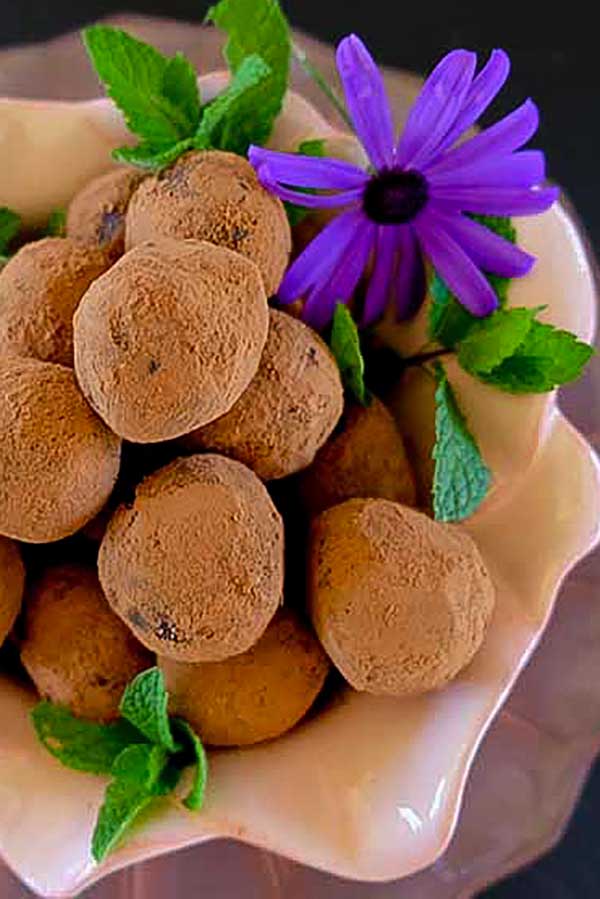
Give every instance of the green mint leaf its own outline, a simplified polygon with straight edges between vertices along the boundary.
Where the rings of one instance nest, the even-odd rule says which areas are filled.
[[[434,512],[436,520],[447,522],[461,521],[476,511],[485,497],[490,485],[491,475],[481,456],[479,449],[460,409],[442,366],[438,364],[435,369],[438,383],[435,395],[436,410],[435,417],[436,443],[432,454],[435,462],[433,488]]]
[[[184,748],[188,750],[192,757],[192,763],[195,763],[195,773],[192,788],[184,801],[184,806],[193,811],[201,810],[204,802],[208,772],[208,760],[202,743],[199,737],[189,724],[181,719],[173,719],[173,724],[175,731],[182,741]]]
[[[567,331],[556,328],[551,325],[534,321],[523,341],[513,354],[489,372],[478,375],[482,380],[504,391],[517,394],[530,393],[544,393],[577,379],[594,352],[594,348]]]
[[[448,348],[452,348],[467,335],[471,327],[480,320],[463,307],[438,274],[434,272],[429,288],[432,301],[429,312],[429,337]],[[516,243],[517,236],[515,227],[510,219],[505,217],[472,215],[473,219],[512,243]],[[501,308],[505,306],[508,296],[508,288],[512,279],[490,274],[486,276],[498,296]]]
[[[271,70],[265,61],[256,53],[244,59],[233,75],[229,87],[205,108],[200,124],[194,139],[194,146],[199,149],[216,149],[229,151],[245,156],[252,141],[257,119],[261,113],[257,106],[256,90],[270,78]]]
[[[166,762],[166,753],[161,747],[147,745],[133,746],[125,750],[116,760],[113,767],[113,780],[107,788],[102,806],[99,812],[92,840],[92,856],[96,862],[100,862],[116,847],[139,814],[160,792],[158,787]]]
[[[465,370],[476,375],[488,373],[513,354],[525,338],[539,309],[520,308],[500,309],[473,325],[466,336],[458,345],[458,361]]]
[[[120,706],[121,715],[137,728],[147,739],[171,752],[176,752],[176,746],[172,735],[167,711],[168,701],[168,694],[165,688],[163,673],[155,667],[140,674],[129,684],[123,695]]]
[[[142,743],[144,739],[137,729],[127,722],[122,720],[105,725],[77,718],[68,709],[44,701],[35,706],[31,713],[31,718],[39,740],[50,753],[64,765],[75,770],[98,774],[110,773],[116,758],[131,744]]]
[[[49,217],[46,228],[46,232],[48,236],[57,237],[64,237],[66,234],[66,222],[67,214],[65,209],[61,208],[54,209]]]
[[[97,24],[83,30],[83,39],[97,74],[105,85],[108,95],[112,98],[123,114],[129,129],[145,143],[162,150],[193,135],[198,125],[200,114],[200,101],[195,73],[191,65],[180,54],[169,59],[149,45],[132,37],[120,29]]]
[[[369,405],[369,397],[364,380],[365,367],[360,345],[360,339],[357,327],[348,308],[343,303],[337,303],[334,314],[330,342],[331,350],[337,362],[345,388],[364,406]]]
[[[178,754],[169,757],[165,766],[156,784],[155,792],[157,796],[165,796],[174,791],[178,784],[186,764],[181,761],[182,756]]]
[[[149,143],[142,143],[134,147],[122,147],[113,151],[113,158],[117,161],[133,165],[143,169],[152,170],[157,170],[172,164],[184,153],[193,147],[193,139],[189,138],[175,144],[171,144],[164,149],[159,149]]]
[[[323,158],[325,155],[325,141],[322,139],[313,139],[301,142],[296,153],[300,155]],[[304,220],[311,213],[310,209],[292,203],[284,202],[290,226],[294,227]],[[306,189],[306,192],[314,194],[315,190]]]
[[[270,75],[253,88],[247,100],[249,108],[254,108],[253,120],[246,120],[242,144],[264,144],[270,136],[274,122],[281,109],[284,97],[288,87],[291,53],[290,29],[278,0],[222,0],[209,10],[206,17],[229,36],[223,52],[230,69],[235,74],[249,56],[259,55],[270,70]]]
[[[19,215],[7,207],[0,207],[0,256],[4,257],[8,257],[8,251],[11,243],[18,234],[21,227],[21,219]]]

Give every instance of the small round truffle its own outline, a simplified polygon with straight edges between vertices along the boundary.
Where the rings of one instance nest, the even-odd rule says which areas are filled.
[[[171,711],[187,720],[207,744],[217,746],[245,746],[278,737],[293,727],[309,710],[324,684],[329,666],[327,658],[315,637],[296,615],[287,610],[280,610],[258,642],[245,653],[220,662],[193,664],[180,663],[164,658],[158,658],[171,698]]]
[[[113,263],[125,252],[125,215],[132,195],[145,176],[142,172],[133,168],[123,167],[111,171],[92,180],[76,195],[69,206],[67,218],[67,236],[86,246],[100,248]]]
[[[374,397],[368,407],[351,404],[344,415],[341,429],[320,449],[313,463],[302,475],[300,489],[303,501],[311,517],[350,498],[383,498],[414,506],[416,501],[416,491],[413,473],[405,451],[403,440],[391,415],[383,403]]]
[[[253,168],[247,160],[235,154],[217,151],[187,153],[170,167],[143,181],[133,196],[126,216],[126,245],[128,249],[150,239],[165,237],[205,240],[230,249],[252,260],[260,270],[267,295],[271,296],[277,291],[288,263],[291,246],[291,232],[283,204],[261,185]]]
[[[93,281],[107,269],[109,262],[106,256],[98,250],[82,246],[67,238],[46,238],[26,245],[12,258],[0,272],[0,355],[18,355],[69,366],[73,365],[73,315],[83,295]]]
[[[109,497],[118,476],[121,442],[92,411],[77,388],[72,369],[35,360],[8,357],[0,361],[0,529],[0,533],[26,542],[43,543],[55,541],[76,532],[98,513]]]
[[[282,478],[306,467],[332,432],[343,410],[343,390],[336,362],[321,338],[303,323],[280,311],[271,310],[269,334],[257,374],[246,391],[226,415],[184,438],[184,445],[189,449],[210,449],[232,457],[245,464],[264,480]]]
[[[137,488],[134,503],[120,507],[110,522],[99,551],[99,577],[110,604],[149,649],[181,661],[218,661],[248,649],[263,633],[281,601],[283,574],[283,528],[281,519],[264,486],[248,468],[224,457],[206,454],[179,459],[145,479]]]
[[[7,636],[11,631],[21,607],[25,578],[25,571],[17,545],[11,540],[0,537],[0,647],[4,642]]]
[[[257,266],[240,255],[205,242],[165,240],[143,244],[128,253],[87,291],[75,315],[75,368],[80,387],[94,409],[115,433],[135,443],[159,442],[178,437],[228,412],[256,374],[268,332],[268,305]]]
[[[324,512],[312,525],[309,566],[309,605],[316,632],[334,664],[355,689],[375,694],[401,696],[417,695],[447,684],[472,660],[482,643],[495,604],[494,587],[474,541],[456,525],[442,525],[413,510],[385,499],[354,499]]]
[[[152,666],[154,658],[137,641],[120,619],[112,612],[103,594],[95,572],[77,565],[64,565],[48,569],[33,587],[26,601],[25,634],[21,647],[21,660],[41,696],[55,703],[66,706],[77,716],[97,720],[109,720],[118,717],[120,700],[128,683],[140,672]]]

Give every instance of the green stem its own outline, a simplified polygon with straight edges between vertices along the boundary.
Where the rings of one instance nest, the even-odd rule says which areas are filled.
[[[337,93],[328,83],[324,76],[309,59],[305,51],[296,44],[292,44],[293,55],[302,68],[306,73],[315,83],[329,100],[350,130],[354,131],[354,126],[341,99]]]

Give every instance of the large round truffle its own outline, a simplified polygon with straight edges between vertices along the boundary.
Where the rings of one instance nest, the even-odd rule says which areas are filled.
[[[83,298],[75,317],[75,370],[81,388],[95,410],[115,433],[135,443],[158,442],[178,437],[226,413],[244,391],[256,373],[268,333],[268,305],[257,267],[240,255],[205,242],[164,239],[139,246],[121,258],[112,269],[94,283]]]
[[[318,452],[313,463],[302,475],[300,489],[304,503],[310,515],[315,516],[324,510],[352,498],[383,498],[411,505],[416,503],[416,491],[413,473],[405,451],[403,440],[390,413],[378,399],[373,398],[369,406],[350,404],[343,419],[342,426]]]
[[[0,647],[11,631],[21,607],[25,578],[25,571],[17,545],[11,540],[0,537]]]
[[[97,514],[107,500],[115,484],[119,468],[120,441],[92,411],[78,390],[72,370],[36,360],[7,357],[0,362],[0,533],[26,542],[41,543],[55,541],[74,533]]]
[[[67,236],[84,245],[100,248],[113,263],[125,252],[125,215],[132,195],[145,176],[141,171],[128,167],[123,167],[111,171],[92,180],[76,195],[69,206],[67,218]]]
[[[170,167],[147,179],[139,186],[130,203],[126,220],[126,247],[131,248],[147,240],[160,237],[189,238],[208,241],[231,249],[255,262],[261,273],[267,295],[273,295],[278,288],[288,263],[291,246],[291,233],[283,204],[261,185],[253,168],[247,160],[237,155],[218,151],[189,152]]]
[[[438,524],[422,514],[389,500],[355,499],[328,510],[313,522],[310,547],[309,600],[312,620],[321,641],[335,665],[356,690],[400,696],[415,695],[443,686],[470,662],[482,643],[494,606],[494,587],[476,546],[468,534],[456,526]]]
[[[285,477],[306,467],[334,429],[343,409],[343,389],[335,360],[320,337],[303,323],[282,312],[271,310],[269,334],[257,374],[246,391],[226,415],[184,438],[185,445],[192,449],[210,449],[226,454],[249,466],[261,478],[267,480]]]
[[[187,664],[159,658],[171,699],[171,711],[187,720],[207,744],[218,746],[246,746],[280,736],[294,726],[310,708],[323,686],[329,667],[327,658],[311,631],[290,611],[280,610],[258,642],[246,652],[220,662]]]
[[[185,661],[217,661],[247,650],[263,633],[281,601],[283,573],[283,525],[262,483],[250,470],[237,462],[214,454],[179,459],[145,479],[137,489],[134,503],[119,508],[109,524],[99,552],[99,574],[108,601],[147,647],[169,657]]]
[[[64,565],[47,570],[33,587],[26,601],[25,634],[21,647],[21,658],[41,697],[67,707],[77,716],[98,720],[108,720],[118,716],[119,702],[128,683],[140,672],[152,666],[154,658],[136,640],[129,630],[111,610],[102,592],[95,571],[74,565]]]
[[[69,366],[73,365],[73,315],[83,295],[93,281],[107,269],[109,262],[106,256],[98,250],[82,246],[66,238],[48,238],[25,245],[0,271],[0,355],[18,355]]]

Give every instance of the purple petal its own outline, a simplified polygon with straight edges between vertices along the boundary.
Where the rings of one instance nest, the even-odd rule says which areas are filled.
[[[382,75],[366,47],[356,35],[351,35],[342,41],[338,47],[336,56],[337,66],[344,90],[347,106],[358,136],[373,165],[379,169],[393,165],[394,141],[394,133],[391,109]]]
[[[560,195],[560,188],[523,189],[513,188],[477,186],[473,187],[435,188],[435,199],[466,212],[502,216],[524,216],[542,213],[551,207]]]
[[[477,77],[473,81],[470,89],[464,101],[462,109],[454,124],[438,147],[436,152],[440,152],[452,146],[459,137],[475,123],[495,98],[505,83],[510,71],[510,60],[507,54],[502,50],[497,49],[492,52],[488,61]]]
[[[464,50],[456,50],[446,55],[436,67],[427,80],[420,94],[412,108],[397,147],[397,164],[403,167],[417,167],[426,163],[453,124],[459,114],[471,85],[476,64],[476,54]]]
[[[423,249],[446,284],[459,300],[472,314],[482,317],[488,315],[498,307],[498,299],[488,280],[476,266],[469,257],[444,229],[443,224],[433,213],[427,213],[415,220],[414,226]]]
[[[363,220],[358,226],[351,242],[344,250],[330,279],[314,291],[305,303],[302,314],[303,320],[318,330],[323,328],[332,318],[337,302],[348,303],[365,269],[374,245],[376,234],[376,227],[373,223]]]
[[[332,194],[312,194],[286,187],[278,183],[273,176],[269,166],[265,164],[261,166],[257,173],[261,184],[268,190],[284,201],[293,203],[306,208],[324,209],[329,208],[343,208],[355,204],[361,200],[364,192],[364,187],[355,188]]]
[[[457,244],[461,246],[477,267],[484,271],[507,277],[521,277],[528,273],[535,262],[535,258],[483,225],[464,216],[456,215],[452,216],[439,216],[443,228]]]
[[[392,226],[378,226],[375,250],[375,263],[369,282],[365,299],[361,325],[365,327],[371,324],[383,315],[390,296],[392,279],[395,265],[395,259],[398,242],[398,229]]]
[[[258,172],[266,164],[273,179],[286,185],[319,189],[343,190],[361,187],[368,179],[368,174],[357,166],[345,161],[329,158],[311,157],[265,149],[253,146],[249,149],[249,160]]]
[[[367,221],[362,213],[357,211],[348,211],[337,217],[323,229],[292,264],[286,273],[278,292],[278,299],[283,304],[289,304],[304,296],[316,285],[328,279],[337,265],[341,257],[363,223]]]
[[[400,255],[397,278],[395,286],[397,315],[400,320],[406,319],[416,312],[425,297],[426,289],[426,280],[424,263],[418,241],[412,226],[404,226],[399,229],[399,243]]]
[[[542,151],[526,150],[506,156],[492,159],[487,157],[473,162],[467,166],[429,175],[427,179],[433,194],[439,189],[457,187],[523,187],[528,188],[544,182],[546,178],[545,157]]]
[[[433,164],[428,167],[428,175],[460,168],[486,157],[493,158],[509,154],[523,146],[535,133],[539,124],[539,112],[533,101],[527,100],[524,104],[492,126],[459,146],[447,151]]]

